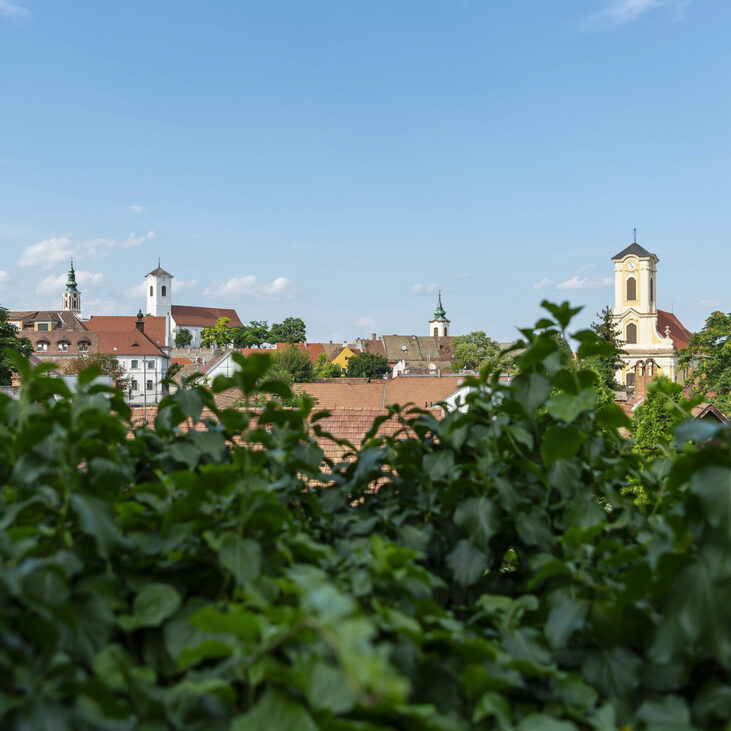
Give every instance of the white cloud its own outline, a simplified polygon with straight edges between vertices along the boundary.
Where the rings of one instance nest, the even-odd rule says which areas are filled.
[[[18,264],[22,267],[34,267],[42,269],[50,269],[62,262],[67,261],[73,257],[104,257],[110,249],[118,247],[124,249],[135,247],[148,240],[155,238],[156,233],[152,230],[141,236],[130,233],[126,241],[119,242],[113,239],[101,238],[74,244],[68,236],[52,237],[28,246],[22,251]]]
[[[365,328],[371,328],[375,326],[375,319],[370,316],[364,316],[359,318],[356,324],[358,327]]]
[[[155,231],[151,230],[148,233],[141,236],[137,236],[133,233],[129,233],[128,239],[120,244],[120,247],[124,249],[135,247],[140,245],[148,240],[154,239],[156,236]]]
[[[124,294],[126,298],[133,299],[138,299],[146,297],[146,283],[143,281],[127,289]]]
[[[68,260],[72,257],[73,251],[70,239],[67,237],[53,237],[31,245],[25,248],[22,253],[18,263],[20,267],[37,267],[43,269],[48,269],[53,267],[63,261]]]
[[[697,306],[710,307],[717,307],[720,305],[720,301],[715,299],[701,299],[697,301]]]
[[[27,15],[30,13],[27,9],[20,6],[14,3],[9,0],[0,0],[0,13],[6,15]]]
[[[9,278],[9,274],[5,271],[0,269],[0,284],[3,284],[8,282],[10,277]]]
[[[214,296],[227,297],[245,295],[276,298],[288,298],[294,296],[294,286],[292,281],[284,277],[278,277],[269,283],[260,283],[256,275],[249,275],[238,277],[233,277],[225,282],[214,282],[203,290],[203,294],[207,296]]]
[[[540,290],[555,283],[553,279],[543,277],[540,281],[533,285],[533,290]]]
[[[198,286],[198,280],[174,280],[174,290],[190,289]]]
[[[612,25],[620,25],[632,22],[638,19],[646,13],[665,4],[665,0],[611,0],[603,9],[585,19],[584,24],[591,26],[607,24]]]
[[[439,290],[439,285],[433,282],[426,285],[418,284],[414,285],[411,289],[411,295],[426,294],[430,294],[435,292]]]
[[[571,289],[588,289],[599,288],[610,285],[614,282],[612,276],[607,276],[596,279],[583,278],[575,275],[570,278],[558,284],[556,288],[560,290]]]
[[[58,275],[49,275],[44,278],[36,288],[36,293],[40,295],[60,295],[64,290],[67,277],[67,273]],[[80,288],[83,291],[85,287],[97,285],[103,281],[104,277],[102,273],[86,271],[76,271],[76,278]]]
[[[145,213],[145,209],[143,206],[137,205],[131,205],[127,207],[129,208],[129,210],[138,215],[144,215]]]

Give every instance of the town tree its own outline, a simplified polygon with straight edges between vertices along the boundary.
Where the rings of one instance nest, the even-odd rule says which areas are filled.
[[[499,343],[488,337],[484,331],[474,331],[466,335],[454,337],[452,341],[452,366],[455,371],[466,370],[479,370],[487,366],[491,371],[512,372],[516,369],[513,357],[510,353],[504,352]]]
[[[302,343],[306,341],[306,327],[304,322],[301,318],[288,317],[281,323],[276,323],[272,325],[268,335],[268,342],[273,343],[279,342],[292,344],[295,343]]]
[[[291,375],[294,383],[312,382],[314,375],[314,367],[308,352],[296,345],[292,344],[283,351],[277,354],[275,358],[275,367],[288,373]]]
[[[591,323],[591,327],[597,335],[600,342],[609,344],[614,347],[608,354],[589,356],[586,360],[586,365],[591,367],[598,372],[601,380],[601,385],[608,389],[613,390],[619,388],[615,376],[616,371],[622,367],[623,362],[620,356],[622,344],[612,314],[611,308],[607,305],[601,312],[597,314],[598,320]]]
[[[390,370],[387,359],[383,356],[378,354],[366,352],[362,352],[354,355],[347,361],[347,377],[353,377],[380,378]]]
[[[14,351],[27,358],[34,353],[33,344],[26,338],[18,337],[18,331],[17,327],[8,321],[8,310],[0,306],[0,385],[10,385],[11,381],[11,376],[15,369],[11,360],[7,354],[10,351]]]
[[[203,327],[201,334],[201,340],[203,347],[226,347],[231,341],[231,333],[228,327],[229,318],[225,317],[221,317],[216,320],[215,326],[209,327]]]
[[[101,375],[110,376],[113,380],[115,385],[123,391],[128,388],[130,380],[124,367],[114,355],[106,353],[87,353],[70,359],[63,364],[61,371],[64,375],[72,375],[79,374],[87,368],[94,366],[98,368]]]
[[[341,369],[335,364],[328,359],[327,354],[323,352],[318,355],[314,365],[314,374],[316,378],[336,378],[341,376]]]
[[[268,325],[266,321],[251,321],[248,325],[235,327],[230,329],[233,345],[237,348],[244,348],[261,347],[264,343],[271,342]]]
[[[726,415],[731,415],[731,313],[716,311],[708,317],[703,328],[692,336],[688,347],[681,352],[679,365],[689,371],[686,383],[696,395],[703,395]]]
[[[179,328],[176,330],[175,341],[175,346],[179,348],[185,347],[190,345],[192,341],[192,334],[188,329],[184,328]]]

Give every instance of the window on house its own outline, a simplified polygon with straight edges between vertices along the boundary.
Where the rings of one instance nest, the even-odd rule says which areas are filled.
[[[130,383],[130,386],[133,391],[137,391],[139,387],[138,384],[137,380],[133,379],[132,379]]]
[[[433,336],[436,337],[438,336],[438,329],[436,326],[433,331]]]
[[[637,294],[636,279],[633,277],[628,277],[626,284],[626,299],[629,301],[633,301],[637,299]]]
[[[131,369],[136,369],[139,367],[138,364],[138,360],[134,359],[132,360],[131,361]]]
[[[146,383],[146,388],[148,391],[153,390],[153,381],[149,379],[148,379]]]
[[[650,282],[650,301],[652,302],[654,299],[654,281],[651,277]]]
[[[635,382],[635,376],[634,372],[628,372],[626,375],[625,380],[625,384],[628,386],[634,386]]]
[[[150,297],[152,297],[154,292],[153,286],[151,285],[149,289],[149,293]]]
[[[161,288],[161,294],[164,298],[165,297],[167,293],[166,292],[166,286],[163,285]]]
[[[36,327],[38,332],[39,331],[48,331],[49,329],[49,324],[47,323],[38,323]]]
[[[147,361],[146,363],[146,367],[149,369],[154,369],[155,367],[155,362],[153,361]]]
[[[66,352],[69,348],[69,342],[65,341],[60,341],[58,344],[58,351]]]
[[[39,341],[37,344],[37,350],[40,351],[47,351],[49,343],[46,341]]]
[[[78,343],[78,348],[80,352],[88,352],[90,344],[86,341],[82,341]]]
[[[626,328],[626,343],[631,344],[637,344],[637,325],[633,323],[629,323]]]

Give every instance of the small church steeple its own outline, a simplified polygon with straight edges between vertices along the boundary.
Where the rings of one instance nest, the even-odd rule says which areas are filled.
[[[62,310],[72,312],[78,315],[81,313],[81,293],[78,289],[73,264],[73,259],[71,259],[66,284],[66,289],[63,294],[62,305]]]
[[[438,302],[434,312],[433,318],[429,321],[429,334],[435,337],[444,337],[448,335],[448,330],[450,322],[447,318],[446,313],[443,307],[441,299],[441,291],[439,291],[438,298]]]

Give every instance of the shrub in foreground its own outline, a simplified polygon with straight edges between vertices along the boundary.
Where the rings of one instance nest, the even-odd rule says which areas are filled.
[[[22,365],[21,399],[0,398],[0,726],[6,728],[256,730],[491,729],[529,731],[726,728],[731,711],[731,444],[727,430],[685,422],[676,427],[676,443],[712,440],[703,450],[689,445],[657,467],[646,463],[616,431],[628,421],[613,404],[596,407],[595,372],[575,369],[557,344],[575,310],[547,304],[550,314],[525,334],[519,374],[509,386],[484,371],[465,413],[450,413],[441,421],[417,409],[392,411],[405,433],[381,439],[376,425],[348,463],[323,465],[320,419],[304,396],[290,409],[272,401],[259,413],[217,408],[209,390],[184,389],[162,401],[153,428],[132,428],[121,393],[91,383],[93,370],[81,375],[78,393],[70,394],[61,380]],[[241,372],[213,382],[213,393],[237,386],[247,400],[265,394],[292,398],[286,384],[264,380],[269,358],[256,355],[240,360]],[[577,333],[580,357],[601,355],[606,347],[590,330]],[[649,498],[646,506],[621,493],[629,479],[639,481]],[[182,430],[205,410],[212,415],[204,431]]]

